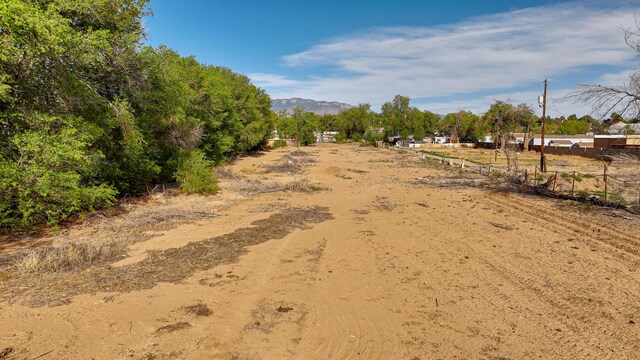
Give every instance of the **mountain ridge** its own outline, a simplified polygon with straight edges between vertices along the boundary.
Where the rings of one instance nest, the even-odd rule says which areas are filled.
[[[303,108],[308,112],[312,112],[318,115],[324,115],[329,114],[334,115],[344,110],[354,107],[353,105],[348,104],[335,101],[320,101],[294,97],[296,98],[284,99],[272,99],[272,110],[277,113],[282,110],[287,110],[290,114],[294,108],[299,106]]]

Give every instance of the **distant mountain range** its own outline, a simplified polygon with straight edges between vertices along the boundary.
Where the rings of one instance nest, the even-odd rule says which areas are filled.
[[[302,107],[308,112],[312,112],[319,115],[332,114],[338,114],[339,112],[354,107],[348,104],[337,102],[317,101],[309,99],[295,98],[290,99],[272,99],[272,110],[276,113],[283,109],[284,109],[291,113],[295,107]]]

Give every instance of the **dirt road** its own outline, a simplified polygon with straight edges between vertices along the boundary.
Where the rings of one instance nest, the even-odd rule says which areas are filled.
[[[450,185],[447,170],[394,151],[341,145],[305,147],[303,156],[282,158],[292,150],[279,150],[239,160],[230,170],[240,176],[221,179],[222,193],[208,198],[177,196],[161,206],[210,206],[217,215],[154,232],[129,247],[127,258],[84,269],[39,275],[7,273],[0,286],[0,351],[5,350],[7,359],[32,358],[46,353],[41,359],[557,359],[640,359],[640,222],[633,215],[532,196]],[[280,184],[302,179],[319,184],[309,192],[274,191],[248,195],[239,190],[238,180],[252,186],[270,181]],[[286,167],[297,161],[304,158],[301,174],[290,174]]]

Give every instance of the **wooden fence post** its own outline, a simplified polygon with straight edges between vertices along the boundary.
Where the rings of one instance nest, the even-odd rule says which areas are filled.
[[[576,171],[573,172],[572,185],[571,195],[573,198],[574,194],[575,182],[576,175]]]
[[[608,189],[607,178],[607,165],[605,162],[604,167],[604,201],[607,202],[607,193]]]

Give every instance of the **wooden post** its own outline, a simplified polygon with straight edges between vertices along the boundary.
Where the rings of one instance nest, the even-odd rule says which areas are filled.
[[[605,162],[604,167],[604,201],[607,202],[607,193],[608,189],[607,182],[607,165]]]
[[[537,171],[538,167],[536,165],[534,168],[534,185],[537,186],[538,184],[537,175]]]
[[[576,171],[573,172],[572,185],[571,195],[573,198],[574,194],[575,180],[576,175]]]
[[[558,178],[557,179],[558,173],[556,170],[554,178],[553,192],[555,192],[557,184]]]
[[[529,178],[528,169],[525,169],[524,177],[524,181],[525,185],[528,185],[529,183]]]

